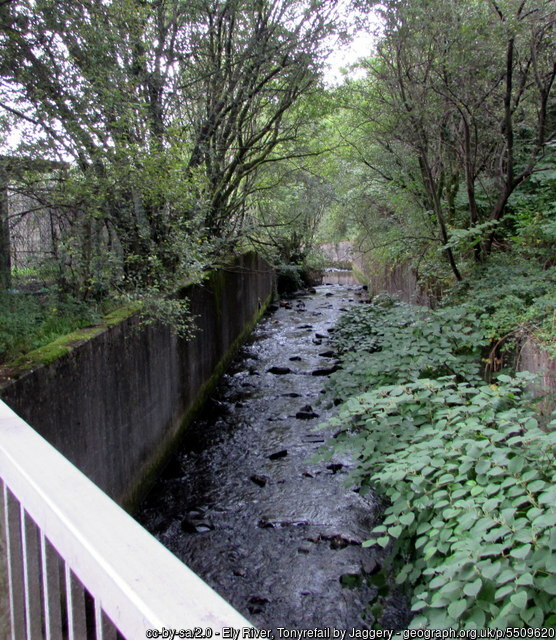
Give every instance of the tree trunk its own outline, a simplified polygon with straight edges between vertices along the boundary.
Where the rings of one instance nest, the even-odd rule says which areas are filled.
[[[428,163],[424,155],[420,155],[419,161],[424,183],[427,189],[429,199],[436,217],[440,233],[441,239],[444,245],[448,244],[449,238],[438,191],[435,186],[435,181]],[[455,278],[459,283],[463,279],[457,265],[454,254],[451,247],[445,247],[443,252],[447,259]]]
[[[475,176],[473,162],[473,153],[472,149],[470,128],[466,118],[462,115],[462,120],[464,135],[464,166],[466,186],[470,218],[470,228],[473,229],[479,222],[479,215],[476,198],[475,189]],[[473,249],[474,253],[474,258],[476,262],[482,262],[482,249],[480,240],[478,240]]]
[[[6,168],[0,164],[0,290],[5,290],[11,288],[11,251],[8,212],[8,195],[7,191],[8,185],[8,180]]]

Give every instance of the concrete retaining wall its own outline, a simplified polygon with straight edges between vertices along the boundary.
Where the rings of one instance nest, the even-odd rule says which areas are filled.
[[[362,252],[348,240],[335,243],[329,243],[320,245],[321,252],[334,264],[351,264],[358,276],[368,284],[371,297],[384,291],[408,303],[428,306],[432,304],[431,298],[423,291],[418,282],[415,274],[408,265],[387,265],[381,262],[373,260],[371,254]]]
[[[373,263],[366,261],[363,268],[363,272],[368,282],[370,294],[375,295],[385,290],[388,293],[407,303],[425,306],[431,306],[431,299],[421,288],[414,273],[409,266],[404,264],[391,266]]]
[[[185,424],[209,393],[242,339],[247,335],[271,298],[273,289],[273,273],[271,268],[255,254],[248,254],[229,267],[213,273],[203,284],[186,287],[182,293],[189,297],[192,314],[196,315],[197,334],[190,342],[176,337],[169,328],[158,324],[140,328],[137,315],[133,315],[84,342],[73,347],[69,353],[0,387],[1,398],[118,503],[130,508],[158,466],[182,432]]]
[[[518,354],[517,369],[523,371],[530,371],[539,375],[538,379],[531,387],[534,395],[542,397],[538,406],[539,412],[548,419],[551,413],[556,407],[556,358],[535,341],[530,338],[523,343]]]
[[[342,264],[341,265],[355,264],[358,258],[357,253],[352,243],[348,241],[342,241],[334,243],[324,243],[318,246],[325,257],[334,265]]]

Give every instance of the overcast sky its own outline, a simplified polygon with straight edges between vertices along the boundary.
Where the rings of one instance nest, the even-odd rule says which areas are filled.
[[[377,37],[371,33],[360,32],[351,43],[340,48],[333,52],[329,58],[328,65],[328,69],[325,73],[325,80],[326,84],[332,86],[340,84],[343,80],[344,76],[341,69],[345,69],[350,65],[356,62],[361,58],[367,57],[371,54]],[[350,77],[357,76],[358,71],[350,71]]]

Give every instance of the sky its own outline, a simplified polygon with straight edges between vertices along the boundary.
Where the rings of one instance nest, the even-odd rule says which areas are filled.
[[[359,33],[351,43],[339,48],[332,53],[328,60],[328,68],[325,72],[325,81],[328,86],[335,86],[341,84],[346,74],[341,70],[347,70],[347,67],[357,62],[360,58],[367,57],[371,54],[376,40],[375,36],[369,33]],[[357,77],[363,73],[361,70],[353,69],[348,72],[349,77]]]
[[[372,52],[376,43],[381,23],[380,19],[376,13],[367,16],[368,25],[367,29],[358,31],[351,42],[338,48],[329,56],[328,63],[328,69],[324,72],[325,83],[330,86],[336,86],[342,83],[345,76],[345,72],[351,64],[352,65],[362,58],[368,57]],[[353,69],[348,71],[348,76],[352,78],[364,75],[362,70]],[[349,0],[344,0],[347,12]],[[353,15],[352,10],[349,14]]]

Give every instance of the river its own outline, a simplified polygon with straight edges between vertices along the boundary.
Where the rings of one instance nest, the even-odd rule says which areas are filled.
[[[363,572],[374,573],[380,565],[382,555],[373,547],[364,549],[360,543],[367,538],[380,508],[374,496],[360,496],[357,490],[344,484],[351,462],[349,457],[311,463],[310,458],[332,433],[315,429],[335,408],[325,405],[323,389],[326,378],[337,365],[327,340],[343,308],[364,302],[366,293],[360,285],[327,284],[290,299],[264,317],[221,380],[205,411],[189,430],[185,448],[177,452],[136,516],[149,531],[258,627],[267,629],[352,628],[367,629],[371,620],[364,612],[375,587],[348,588],[342,584]],[[403,602],[389,601],[382,623],[398,629],[407,613]]]

